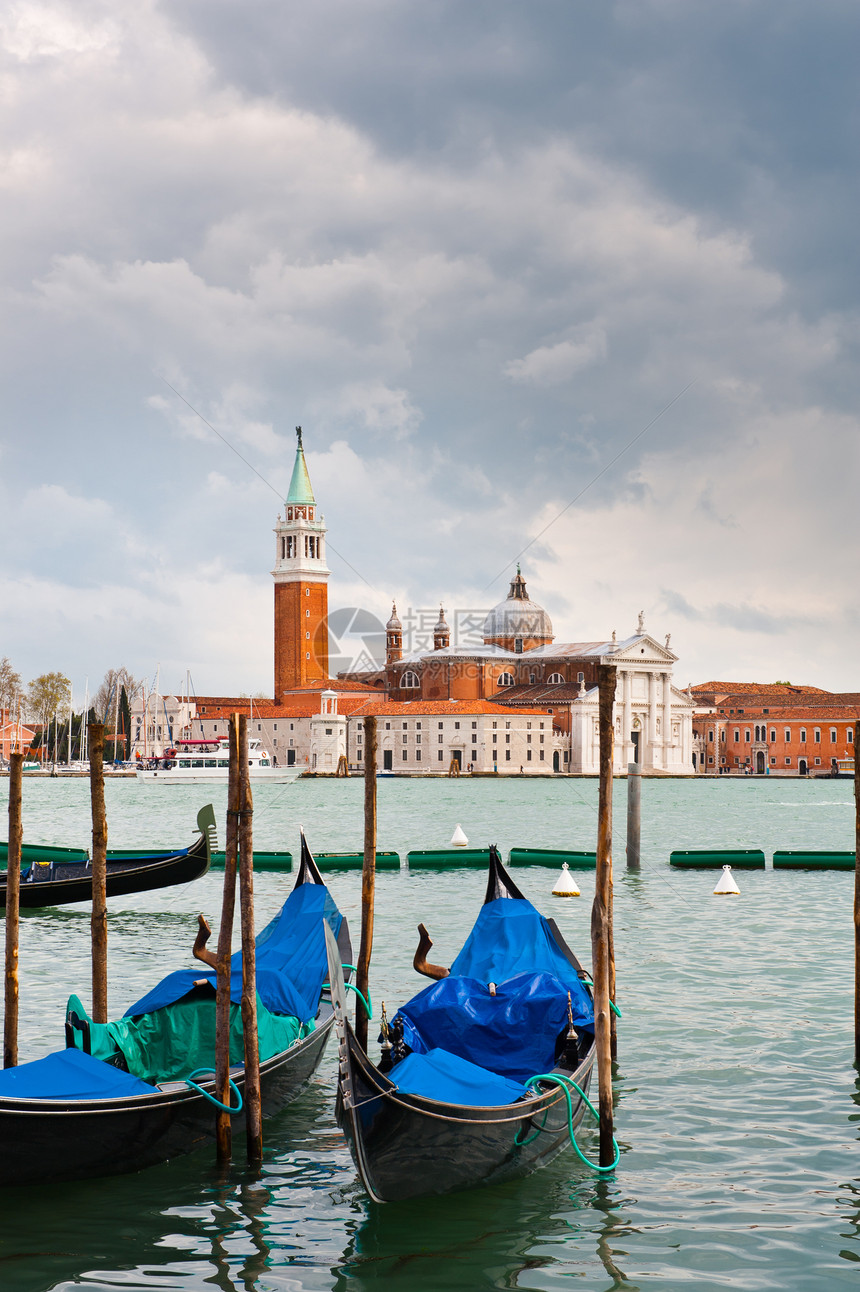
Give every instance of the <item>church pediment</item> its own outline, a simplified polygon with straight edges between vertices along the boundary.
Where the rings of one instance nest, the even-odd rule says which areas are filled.
[[[611,642],[606,645],[603,654],[612,656],[612,662],[618,663],[622,662],[626,663],[655,664],[670,666],[677,660],[677,656],[665,646],[660,644],[648,634],[643,634],[616,645],[615,652],[611,651]]]

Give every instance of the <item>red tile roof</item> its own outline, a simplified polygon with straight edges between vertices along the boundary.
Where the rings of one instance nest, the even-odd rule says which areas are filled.
[[[388,716],[425,715],[499,714],[510,718],[510,709],[487,700],[455,700],[433,701],[419,699],[411,702],[383,701],[365,701],[353,711],[359,716],[366,715]],[[548,717],[546,708],[517,709],[518,712]]]

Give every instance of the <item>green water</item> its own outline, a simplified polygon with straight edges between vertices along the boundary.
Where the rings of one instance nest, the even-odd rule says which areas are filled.
[[[266,1162],[257,1177],[237,1165],[220,1180],[208,1150],[131,1177],[5,1192],[0,1200],[0,1287],[11,1292],[79,1288],[186,1292],[317,1289],[435,1292],[440,1289],[792,1289],[854,1288],[860,1277],[860,1095],[853,1066],[853,877],[844,873],[741,872],[739,898],[711,897],[717,874],[669,871],[670,849],[708,846],[852,848],[853,783],[726,779],[720,781],[643,783],[643,873],[630,877],[623,870],[624,784],[616,782],[616,942],[621,1006],[616,1126],[623,1157],[614,1179],[598,1182],[568,1154],[526,1181],[441,1199],[377,1207],[364,1197],[333,1115],[333,1046],[306,1095],[266,1126]],[[458,821],[473,845],[594,847],[597,785],[583,781],[468,781],[379,781],[379,847],[398,851],[446,845]],[[449,963],[471,924],[484,891],[481,872],[380,873],[371,994],[391,1009],[421,985],[410,967],[419,919],[430,927],[436,962]],[[198,910],[218,916],[220,874],[184,888],[110,901],[110,1013],[116,1014],[170,968],[189,964]],[[88,995],[88,909],[68,907],[21,917],[21,1058],[35,1058],[62,1044],[63,1009],[69,990]],[[350,779],[261,788],[256,794],[255,839],[261,848],[297,848],[299,822],[319,850],[345,850],[361,843],[363,782]],[[190,842],[201,790],[115,781],[107,785],[111,847]],[[24,793],[26,836],[30,842],[88,843],[88,782],[26,781]],[[587,963],[593,873],[577,872],[581,899],[552,899],[553,872],[536,868],[515,872],[524,893],[559,920],[566,937]],[[289,888],[290,875],[260,874],[256,881],[258,925],[275,913]],[[360,876],[350,873],[328,877],[336,899],[357,931]],[[594,1155],[597,1139],[589,1130],[582,1146]],[[223,832],[224,798],[214,805]]]

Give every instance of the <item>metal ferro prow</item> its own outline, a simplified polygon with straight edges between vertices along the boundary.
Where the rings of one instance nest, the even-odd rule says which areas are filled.
[[[328,922],[324,920],[324,926],[329,975],[329,983],[330,995],[334,1013],[338,1047],[339,1083],[341,1089],[343,1106],[349,1109],[355,1106],[347,1047],[347,1038],[345,1004],[345,988],[341,958],[337,943]]]

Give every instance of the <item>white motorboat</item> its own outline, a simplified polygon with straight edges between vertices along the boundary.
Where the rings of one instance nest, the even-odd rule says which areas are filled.
[[[229,769],[229,739],[224,738],[205,741],[178,740],[176,745],[165,750],[161,755],[142,760],[138,763],[136,775],[139,780],[174,784],[219,781],[227,781]],[[286,784],[296,780],[301,770],[298,766],[278,767],[259,739],[249,739],[248,763],[250,778],[254,781],[265,781],[276,784]]]

